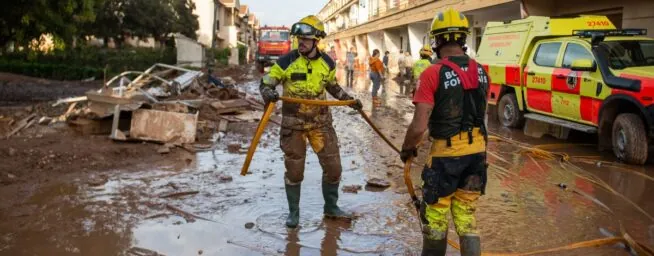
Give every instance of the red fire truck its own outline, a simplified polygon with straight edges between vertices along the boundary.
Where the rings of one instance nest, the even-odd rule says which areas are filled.
[[[258,69],[263,72],[264,67],[269,66],[280,57],[291,51],[290,28],[283,26],[265,26],[260,28],[260,38],[257,45],[256,60]]]

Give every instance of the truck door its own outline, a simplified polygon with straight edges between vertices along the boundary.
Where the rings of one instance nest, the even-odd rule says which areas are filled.
[[[604,85],[599,70],[593,71],[574,71],[571,69],[574,62],[578,60],[590,60],[595,64],[595,59],[591,52],[588,43],[580,40],[574,40],[566,44],[562,62],[562,68],[555,70],[553,88],[553,100],[551,104],[561,106],[560,108],[553,108],[554,114],[563,118],[582,123],[593,124],[597,124],[602,92]],[[608,93],[608,89],[605,93],[604,94]]]
[[[557,68],[559,57],[563,43],[555,41],[542,41],[536,45],[526,68],[525,67],[526,78],[525,97],[528,111],[536,112],[548,115],[552,115],[552,83],[554,70]]]

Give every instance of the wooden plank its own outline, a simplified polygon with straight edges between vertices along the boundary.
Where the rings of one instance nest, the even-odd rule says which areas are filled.
[[[215,112],[219,114],[236,112],[241,111],[247,110],[250,106],[250,104],[248,101],[241,99],[234,99],[236,100],[214,101],[209,104],[216,110]]]
[[[131,98],[120,97],[116,96],[110,95],[94,92],[87,92],[86,94],[88,98],[89,101],[96,102],[100,102],[105,103],[122,105],[142,102],[140,101],[131,99]]]
[[[17,127],[4,137],[7,139],[9,138],[23,129],[29,125],[32,124],[30,121],[36,117],[36,114],[32,114],[18,122]]]
[[[54,107],[65,103],[69,103],[85,101],[87,100],[87,97],[85,96],[79,96],[81,97],[77,97],[62,99],[58,100],[57,102],[52,105]]]

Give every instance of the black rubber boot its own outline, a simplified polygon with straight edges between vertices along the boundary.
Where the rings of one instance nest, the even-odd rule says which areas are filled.
[[[299,223],[299,205],[300,199],[301,185],[285,185],[286,194],[288,202],[289,210],[289,214],[286,221],[286,226],[289,228],[296,228]]]
[[[331,184],[323,182],[322,185],[322,191],[325,202],[324,209],[324,214],[326,217],[337,218],[352,219],[352,213],[346,212],[341,210],[337,205],[339,184]]]
[[[444,238],[440,240],[431,240],[427,238],[427,237],[423,235],[423,245],[422,256],[445,256],[447,248],[447,237]]]
[[[460,236],[461,254],[463,256],[480,256],[481,252],[480,237],[478,236],[473,235],[469,236],[468,235]]]

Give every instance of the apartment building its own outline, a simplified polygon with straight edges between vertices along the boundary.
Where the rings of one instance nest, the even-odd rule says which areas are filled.
[[[250,27],[250,23],[255,24],[256,18],[250,11],[248,5],[241,5],[239,0],[193,0],[196,5],[195,14],[198,15],[199,22],[198,41],[206,47],[211,47],[211,43],[212,33],[215,34],[216,42],[216,47],[221,48],[233,48],[238,46],[239,41],[244,44],[249,45],[248,41],[252,38],[254,28]],[[252,16],[253,22],[248,21]]]
[[[471,22],[471,35],[468,39],[469,54],[474,55],[479,45],[486,22],[519,19],[530,15],[549,16],[562,16],[592,14],[607,15],[618,27],[645,28],[649,30],[649,35],[654,37],[654,0],[626,0],[620,1],[598,0],[483,0],[336,0],[329,0],[317,15],[325,24],[328,35],[326,39],[329,45],[336,47],[338,57],[342,59],[347,49],[356,47],[360,61],[365,61],[373,49],[391,52],[391,71],[397,67],[393,64],[400,50],[409,51],[416,60],[420,47],[429,42],[428,33],[432,18],[439,11],[451,7],[462,11]]]

